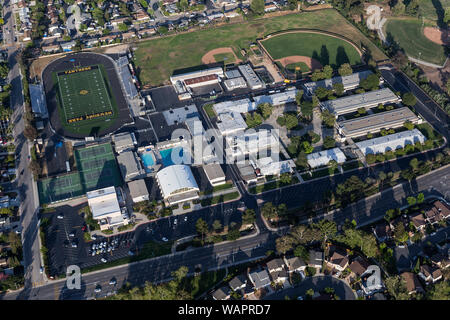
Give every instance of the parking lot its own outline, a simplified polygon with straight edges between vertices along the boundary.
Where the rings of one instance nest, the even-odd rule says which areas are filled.
[[[64,274],[69,265],[77,265],[82,269],[91,267],[102,263],[119,259],[128,256],[130,251],[134,254],[150,241],[158,242],[171,241],[196,234],[195,222],[201,217],[211,226],[215,219],[221,221],[222,225],[228,225],[232,222],[241,223],[241,211],[236,210],[244,205],[239,201],[230,202],[180,215],[171,216],[138,226],[136,230],[113,236],[102,236],[94,240],[85,242],[83,235],[84,218],[77,212],[87,204],[71,207],[66,205],[57,208],[56,212],[44,214],[40,217],[48,217],[51,222],[46,234],[46,247],[48,248],[49,270],[49,275]]]

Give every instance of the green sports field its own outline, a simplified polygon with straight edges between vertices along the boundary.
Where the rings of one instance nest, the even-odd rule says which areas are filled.
[[[136,63],[139,67],[139,77],[142,84],[155,86],[167,83],[170,76],[177,70],[193,68],[201,65],[203,55],[213,49],[224,47],[231,47],[239,59],[243,59],[240,49],[250,50],[251,44],[267,35],[278,31],[296,28],[303,28],[334,32],[346,37],[358,45],[362,42],[370,51],[375,60],[388,59],[376,46],[334,9],[327,9],[308,12],[295,13],[269,18],[252,19],[238,24],[229,24],[219,27],[178,34],[161,38],[155,38],[137,43],[138,48],[135,52]]]
[[[385,25],[385,32],[388,39],[391,35],[395,41],[405,50],[406,54],[412,57],[436,64],[441,65],[445,62],[446,56],[445,57],[444,47],[429,40],[424,35],[422,29],[422,22],[418,19],[389,19]]]
[[[262,41],[262,44],[273,58],[275,60],[290,56],[305,56],[314,58],[319,61],[322,65],[330,65],[337,67],[344,63],[349,63],[353,65],[361,63],[360,55],[357,50],[349,43],[341,39],[327,35],[312,33],[302,33],[290,33],[274,36],[266,40]]]
[[[58,106],[61,121],[63,126],[68,130],[74,133],[90,135],[94,127],[97,132],[101,131],[112,125],[117,117],[117,104],[111,92],[109,83],[103,65],[94,65],[92,66],[76,68],[71,70],[56,72],[52,74],[53,80],[57,87]]]
[[[443,11],[441,12],[445,11],[445,8],[449,8],[450,6],[450,0],[420,0],[419,5],[419,12],[422,17],[426,20],[426,22],[431,24],[432,25],[436,25],[437,22],[439,18],[438,12]]]
[[[299,73],[309,72],[310,70],[310,68],[303,62],[296,62],[298,63],[293,63],[286,65],[285,69],[289,70],[291,72],[301,72]],[[297,70],[298,69],[300,70]]]
[[[110,143],[103,144],[74,149],[74,155],[77,167],[77,172],[50,178],[39,180],[38,185],[40,203],[50,203],[84,195],[86,192],[110,186],[119,186],[121,183],[121,178],[113,152],[112,147]]]

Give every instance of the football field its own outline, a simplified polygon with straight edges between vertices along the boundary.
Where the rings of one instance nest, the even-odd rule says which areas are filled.
[[[102,116],[113,115],[113,108],[111,100],[109,96],[107,87],[99,66],[91,66],[57,73],[57,81],[59,89],[59,93],[64,116],[67,123],[71,123],[90,119]]]

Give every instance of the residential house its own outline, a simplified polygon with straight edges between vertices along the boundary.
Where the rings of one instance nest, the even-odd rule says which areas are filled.
[[[361,276],[361,285],[363,292],[367,295],[372,295],[372,294],[381,290],[384,288],[382,281],[380,268],[376,265],[369,265],[366,270]]]
[[[410,220],[418,231],[422,231],[425,229],[427,221],[425,219],[422,213],[419,212],[410,216]]]
[[[445,269],[450,266],[450,260],[447,256],[446,258],[442,253],[438,253],[436,254],[435,254],[430,258],[432,265],[442,269]]]
[[[102,42],[104,42],[108,44],[112,43],[116,38],[116,35],[107,35],[102,37],[101,37],[98,39]]]
[[[425,214],[426,218],[429,223],[433,225],[440,222],[440,221],[445,219],[449,217],[450,215],[450,210],[443,202],[439,201],[435,201],[433,204],[433,207],[426,211]]]
[[[404,272],[400,275],[405,282],[406,283],[406,287],[408,294],[419,293],[423,293],[425,292],[418,278],[414,273],[410,272]]]
[[[441,201],[435,201],[433,204],[436,209],[440,212],[445,219],[449,218],[450,216],[450,207],[445,203]]]
[[[128,41],[136,37],[136,35],[134,31],[128,31],[130,32],[122,33],[122,38],[124,41]]]
[[[283,259],[279,258],[275,258],[277,259],[273,259],[268,262],[267,261],[267,266],[269,273],[278,272],[284,270],[285,263],[284,265]]]
[[[375,236],[378,241],[381,242],[387,241],[391,239],[393,234],[391,228],[388,223],[382,222],[384,223],[377,224],[373,230]]]
[[[284,269],[280,270],[282,271],[278,271],[270,272],[270,276],[273,282],[276,283],[282,283],[283,285],[284,286],[286,282],[287,282],[289,277],[287,271]]]
[[[249,278],[253,285],[256,291],[257,290],[270,286],[271,282],[269,275],[267,271],[268,270],[262,269],[264,270],[254,271],[250,273],[249,274]]]
[[[309,259],[308,266],[316,268],[321,268],[323,264],[324,258],[324,253],[321,251],[310,250],[309,253]]]
[[[349,266],[349,268],[353,274],[357,277],[361,277],[367,270],[368,266],[369,268],[369,263],[364,259],[362,257],[358,256],[359,257],[355,258]]]
[[[244,274],[240,274],[242,275],[239,275],[230,280],[229,284],[230,288],[234,291],[238,291],[243,289],[246,287],[247,283],[247,278]]]
[[[403,223],[405,230],[407,228],[409,223],[409,219],[407,215],[402,215],[390,221],[390,227],[394,232],[396,225],[397,227],[399,223]]]
[[[284,257],[284,261],[287,267],[288,267],[288,271],[289,273],[296,272],[301,272],[305,270],[306,266],[305,262],[299,257],[294,257]]]
[[[225,286],[220,288],[215,291],[214,291],[213,295],[213,299],[216,300],[229,300],[230,298],[230,288]]]
[[[440,280],[443,276],[441,270],[437,268],[429,266],[430,265],[422,265],[418,274],[425,282],[430,283],[434,283]]]
[[[54,44],[56,45],[50,45],[44,46],[42,47],[42,51],[46,53],[53,53],[58,52],[62,49],[61,48],[59,44]]]
[[[331,256],[327,262],[327,265],[336,270],[341,272],[345,270],[348,266],[349,264],[349,260],[347,256],[347,255],[337,251],[334,251],[334,252]]]

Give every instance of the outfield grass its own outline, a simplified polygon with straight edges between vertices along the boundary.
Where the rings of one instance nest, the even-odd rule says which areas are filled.
[[[357,50],[349,43],[341,39],[326,35],[313,33],[290,33],[272,37],[262,42],[262,44],[273,58],[275,60],[290,56],[304,56],[311,57],[317,60],[323,65],[331,65],[337,67],[344,63],[349,63],[353,65],[361,63],[360,56]]]
[[[327,9],[310,12],[294,13],[277,17],[256,19],[237,24],[229,24],[221,27],[207,29],[160,38],[150,39],[139,43],[135,52],[136,63],[139,67],[139,76],[142,83],[156,86],[168,82],[169,77],[177,70],[192,68],[202,64],[201,60],[204,54],[213,49],[224,47],[232,47],[238,58],[243,58],[240,53],[241,49],[249,50],[250,44],[255,42],[257,38],[262,38],[267,35],[278,31],[296,28],[306,28],[334,32],[353,40],[358,46],[361,42],[371,50],[374,60],[380,60],[388,58],[378,48],[334,9]]]
[[[388,19],[385,29],[387,38],[391,35],[396,42],[405,50],[406,54],[414,58],[420,59],[428,62],[440,65],[444,63],[446,58],[443,46],[437,44],[427,39],[424,35],[422,29],[422,22],[418,19]]]
[[[436,10],[435,4],[443,9],[450,7],[450,0],[420,0],[419,5],[419,12],[422,17],[433,24],[436,24],[438,17],[437,8]]]

